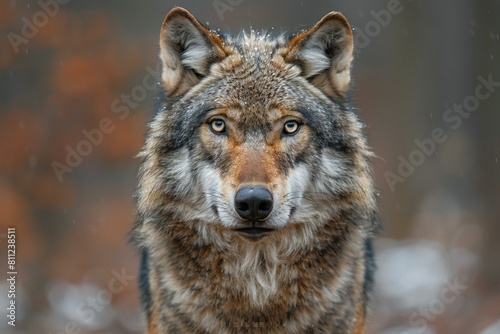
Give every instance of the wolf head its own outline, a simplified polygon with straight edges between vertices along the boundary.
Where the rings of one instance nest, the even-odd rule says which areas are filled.
[[[150,127],[146,145],[141,154],[143,158],[138,195],[139,215],[145,217],[143,224],[147,224],[149,217],[164,217],[153,221],[163,229],[171,222],[197,231],[207,243],[217,239],[219,245],[246,242],[267,243],[276,235],[295,233],[305,243],[323,226],[337,221],[339,231],[350,225],[370,227],[374,205],[372,180],[368,163],[370,153],[362,134],[362,126],[345,98],[349,87],[353,47],[352,31],[347,21],[340,13],[331,12],[310,29],[290,38],[282,36],[276,38],[254,32],[236,37],[225,37],[208,30],[183,8],[176,8],[167,15],[161,29],[160,41],[162,69],[162,84],[167,96]]]

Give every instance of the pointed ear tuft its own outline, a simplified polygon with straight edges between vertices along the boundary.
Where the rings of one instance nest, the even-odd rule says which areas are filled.
[[[223,48],[221,39],[216,35],[206,28],[199,22],[186,10],[177,6],[169,12],[165,18],[161,29],[160,38],[160,57],[163,66],[162,73],[162,80],[168,96],[173,96],[182,94],[198,83],[202,77],[206,76],[209,72],[210,65],[225,58],[226,54]]]
[[[328,95],[333,96],[343,97],[348,89],[350,81],[350,69],[353,56],[353,40],[352,31],[348,22],[344,16],[337,12],[331,12],[322,18],[318,23],[308,30],[293,38],[285,55],[285,61],[298,64],[302,70],[302,75],[318,88]]]

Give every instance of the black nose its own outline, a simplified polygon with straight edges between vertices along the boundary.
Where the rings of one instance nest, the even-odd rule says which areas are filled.
[[[273,198],[271,192],[263,186],[248,185],[243,187],[238,190],[235,196],[235,209],[241,218],[253,221],[268,217],[272,210],[273,206]]]

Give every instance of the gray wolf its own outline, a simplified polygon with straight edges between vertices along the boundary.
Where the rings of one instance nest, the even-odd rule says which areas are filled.
[[[311,28],[296,35],[272,37],[262,33],[243,33],[235,37],[219,35],[203,26],[186,9],[176,8],[168,13],[161,28],[160,41],[163,95],[160,107],[152,122],[142,151],[137,194],[137,220],[132,233],[142,257],[140,285],[149,333],[363,333],[374,267],[371,242],[378,225],[375,195],[370,164],[372,154],[363,134],[362,125],[348,99],[353,46],[352,31],[346,19],[338,12],[330,12]]]

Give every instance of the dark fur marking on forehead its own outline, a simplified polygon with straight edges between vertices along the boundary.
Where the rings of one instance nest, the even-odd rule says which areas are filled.
[[[301,114],[310,126],[316,126],[318,122],[317,123],[317,119],[318,117],[316,112],[315,114],[314,110],[311,110],[311,108],[304,106],[300,106],[295,110]]]
[[[341,101],[333,100],[334,107],[318,104],[312,107],[300,105],[295,109],[303,116],[313,132],[315,132],[316,138],[315,145],[321,149],[327,147],[332,148],[341,153],[348,153],[353,151],[354,147],[348,143],[352,142],[346,136],[343,123],[343,114],[353,112],[346,108]]]
[[[330,146],[329,143],[333,137],[337,133],[339,128],[338,124],[336,120],[332,120],[326,116],[319,106],[317,110],[312,108],[303,106],[299,106],[296,110],[303,116],[307,124],[310,128],[315,134],[316,138],[315,144],[320,148],[327,146]]]
[[[170,110],[166,111],[171,119],[172,129],[171,133],[167,134],[169,139],[168,143],[170,144],[172,149],[179,148],[187,144],[192,136],[196,136],[197,128],[204,123],[207,114],[214,109],[212,105],[204,105],[203,108],[194,108],[188,105],[185,110],[182,104],[175,107],[175,110]],[[182,117],[175,113],[188,113],[190,117]]]

